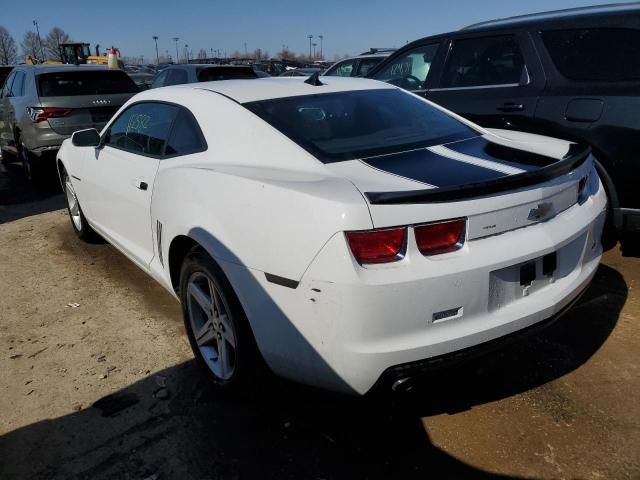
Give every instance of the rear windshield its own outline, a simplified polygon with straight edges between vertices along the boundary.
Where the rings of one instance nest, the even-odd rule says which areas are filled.
[[[224,67],[208,67],[210,68],[205,68],[199,71],[197,75],[200,82],[239,79],[253,79],[258,78],[256,74],[251,67],[246,68]]]
[[[395,89],[375,90],[355,91],[312,95],[246,103],[244,106],[324,162],[328,163],[392,153],[435,145],[472,137],[479,134],[452,117],[411,94]]]
[[[128,93],[136,93],[140,90],[131,79],[124,71],[95,70],[91,71],[78,71],[47,73],[40,74],[38,78],[39,96],[44,97],[67,96],[98,95]]]

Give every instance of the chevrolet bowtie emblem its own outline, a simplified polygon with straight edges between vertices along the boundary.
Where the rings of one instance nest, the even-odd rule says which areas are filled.
[[[540,220],[546,217],[552,210],[552,203],[548,202],[538,204],[536,208],[532,208],[529,212],[528,219],[534,221]]]

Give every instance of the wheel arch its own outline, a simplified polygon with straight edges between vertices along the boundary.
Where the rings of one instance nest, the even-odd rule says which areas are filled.
[[[167,265],[169,270],[170,279],[172,287],[175,293],[179,295],[179,291],[180,275],[183,261],[186,256],[194,247],[198,247],[205,249],[202,245],[192,238],[186,235],[177,235],[170,243],[168,251]]]

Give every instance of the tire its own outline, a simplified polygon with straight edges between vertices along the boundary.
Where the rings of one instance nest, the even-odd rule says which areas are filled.
[[[623,256],[634,257],[640,257],[640,232],[626,232],[621,235],[621,248]]]
[[[18,149],[18,159],[20,160],[24,174],[28,182],[34,184],[39,182],[40,178],[40,171],[39,166],[36,161],[35,156],[23,145],[25,144],[20,143]]]
[[[83,213],[67,172],[63,170],[62,179],[62,184],[64,193],[67,199],[67,208],[73,229],[77,236],[83,241],[89,243],[97,243],[102,239],[91,227],[88,223]]]
[[[181,270],[179,291],[185,328],[194,354],[198,363],[214,385],[223,391],[236,393],[254,391],[260,377],[259,372],[264,372],[264,365],[243,308],[225,275],[213,259],[201,247],[196,247],[188,253],[183,262]]]

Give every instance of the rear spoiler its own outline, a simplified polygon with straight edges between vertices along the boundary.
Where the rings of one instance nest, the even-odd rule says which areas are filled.
[[[437,203],[466,200],[521,188],[539,183],[542,183],[566,174],[577,168],[587,160],[591,152],[589,145],[573,143],[564,158],[550,165],[535,170],[498,178],[486,181],[439,188],[389,192],[368,192],[364,193],[370,204],[382,205],[403,204],[418,204]]]

